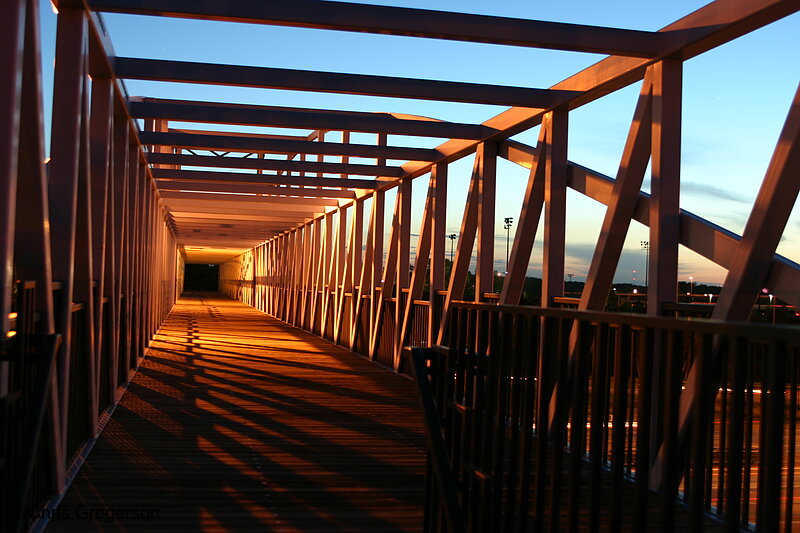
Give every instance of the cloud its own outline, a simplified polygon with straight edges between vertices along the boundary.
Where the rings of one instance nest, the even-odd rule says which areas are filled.
[[[745,204],[751,203],[750,199],[747,198],[730,190],[724,189],[701,183],[686,181],[681,182],[681,193],[685,193],[689,195],[705,199],[712,199],[717,200],[722,199]]]

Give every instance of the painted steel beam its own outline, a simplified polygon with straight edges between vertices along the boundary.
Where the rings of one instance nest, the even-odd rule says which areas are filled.
[[[230,137],[246,137],[244,136],[257,137],[263,139],[299,140],[308,140],[308,135],[283,135],[263,134],[221,131],[205,130],[200,130],[180,128],[169,128],[168,133],[198,134],[205,135],[216,135]]]
[[[283,197],[252,195],[245,195],[221,193],[220,194],[208,193],[200,193],[169,191],[164,191],[159,195],[164,199],[195,200],[203,202],[223,202],[244,203],[245,205],[249,203],[256,203],[260,205],[279,206],[285,207],[292,206],[302,206],[305,210],[309,206],[324,209],[324,207],[338,207],[340,202],[336,199],[304,198],[290,197]]]
[[[266,159],[256,159],[232,156],[183,155],[151,153],[146,156],[149,164],[157,164],[176,165],[180,167],[228,168],[258,170],[269,170],[291,172],[308,172],[370,176],[393,177],[401,177],[404,173],[400,167],[335,163],[329,162],[293,161]]]
[[[167,82],[198,83],[205,84],[319,92],[430,100],[534,108],[548,108],[557,106],[578,95],[572,91],[554,90],[446,81],[288,69],[120,57],[113,58],[115,74],[120,78]]]
[[[149,118],[174,120],[185,122],[216,123],[281,127],[296,129],[325,130],[345,130],[353,132],[379,133],[430,137],[480,139],[492,133],[491,129],[481,125],[430,120],[401,119],[387,113],[360,113],[263,106],[235,106],[224,104],[164,101],[141,101],[131,100],[128,104],[131,115],[138,118]]]
[[[204,205],[196,203],[182,202],[175,200],[169,200],[166,204],[167,209],[171,212],[188,213],[186,212],[218,215],[233,214],[244,214],[270,216],[273,220],[280,221],[285,221],[287,225],[293,222],[298,223],[302,222],[309,218],[317,216],[325,211],[279,211],[268,208],[261,208],[253,206],[237,206],[232,204],[228,206],[222,205]]]
[[[319,178],[258,174],[233,173],[192,170],[154,169],[151,173],[156,180],[165,180],[221,182],[266,184],[290,186],[294,185],[320,187],[339,187],[359,189],[376,189],[381,182],[363,179]]]
[[[296,154],[345,155],[356,157],[422,161],[433,161],[442,155],[434,149],[380,146],[356,144],[346,144],[331,142],[306,141],[238,137],[234,138],[221,136],[150,132],[142,132],[141,139],[142,144],[210,149],[224,149],[251,152]]]
[[[276,1],[257,3],[241,0],[194,3],[187,4],[178,0],[89,0],[89,6],[99,11],[251,23],[417,37],[617,55],[648,57],[658,54],[662,47],[662,39],[651,32],[483,15],[338,2],[322,2],[310,0]]]
[[[729,271],[713,313],[712,318],[724,320],[747,321],[762,288],[767,287],[766,282],[773,264],[776,249],[782,237],[800,190],[800,102],[800,85],[798,85],[791,107],[742,236],[733,256]]]
[[[157,181],[156,184],[159,191],[185,191],[231,193],[249,193],[269,195],[276,198],[328,198],[355,199],[355,192],[347,190],[319,189],[292,187],[281,187],[273,185],[269,185],[234,183],[207,183],[196,181]]]
[[[677,57],[687,60],[800,10],[797,0],[717,0],[659,30],[661,34],[679,35],[681,39],[669,40],[662,56]],[[656,60],[625,57],[608,57],[552,86],[551,89],[573,91],[577,95],[565,104],[571,110],[589,103],[642,79],[648,66],[652,65]],[[500,132],[486,140],[502,140],[539,125],[545,110],[516,107],[499,114],[482,123]],[[473,153],[480,141],[450,140],[436,147],[445,156],[438,162],[452,162]],[[408,163],[402,166],[411,178],[420,176],[430,171],[432,164]]]
[[[316,205],[297,205],[293,203],[279,204],[271,202],[243,202],[239,199],[208,198],[202,199],[191,198],[186,200],[180,196],[174,196],[163,200],[169,209],[179,209],[184,207],[191,208],[198,208],[214,210],[219,209],[234,209],[241,208],[242,212],[290,213],[301,213],[311,216],[315,213],[323,213],[329,209],[335,209],[335,207]]]
[[[169,213],[169,217],[178,225],[188,222],[213,223],[230,223],[234,224],[240,221],[265,223],[273,223],[282,227],[286,227],[286,220],[282,217],[277,217],[261,214],[235,213],[237,214],[210,213],[206,213],[187,211],[174,211]]]

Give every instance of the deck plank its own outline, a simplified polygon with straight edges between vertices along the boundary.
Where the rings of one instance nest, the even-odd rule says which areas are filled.
[[[413,383],[338,347],[271,318],[244,304],[219,297],[187,297],[180,299],[156,337],[148,355],[47,529],[48,533],[74,532],[201,531],[205,532],[290,531],[420,531],[424,502],[425,438]],[[127,513],[127,517],[109,519],[107,512]],[[100,516],[88,517],[86,510],[96,510]]]

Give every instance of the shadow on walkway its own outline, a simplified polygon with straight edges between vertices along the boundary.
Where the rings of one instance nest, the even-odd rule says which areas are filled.
[[[238,302],[212,295],[193,295],[180,299],[156,337],[148,356],[46,531],[51,532],[104,531],[112,532],[167,531],[241,532],[252,531],[420,531],[422,522],[425,462],[424,435],[413,383],[329,343],[284,324]]]

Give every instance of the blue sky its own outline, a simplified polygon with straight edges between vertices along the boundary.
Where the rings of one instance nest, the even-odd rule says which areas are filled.
[[[148,17],[104,15],[116,50],[122,56],[170,59],[400,76],[546,88],[603,57],[598,55],[354,33]],[[797,55],[800,17],[796,14],[685,63],[684,86],[681,207],[737,232],[741,233],[800,78]],[[500,107],[332,94],[128,81],[129,94],[202,100],[339,109],[402,112],[461,122],[479,123],[504,110]],[[617,0],[558,2],[505,1],[491,4],[469,0],[429,2],[407,0],[374,3],[649,30],[656,30],[707,3],[702,1],[638,2]],[[569,159],[612,176],[616,170],[640,85],[636,84],[570,113]],[[572,191],[568,196],[567,271],[583,280],[605,210],[601,205]],[[504,271],[505,247],[504,216],[517,218],[528,171],[501,159],[498,164],[498,183],[496,269]],[[448,230],[458,233],[472,162],[471,156],[451,165],[448,201]],[[644,256],[638,242],[647,239],[647,229],[633,222],[616,277],[617,281],[643,280]],[[55,19],[48,2],[41,3],[46,113],[49,117]],[[681,278],[720,284],[725,271],[687,250],[681,250]],[[800,211],[795,209],[778,252],[800,262]],[[415,180],[415,228],[419,224],[427,177]],[[402,142],[435,147],[441,140],[402,138]],[[542,251],[535,247],[530,272],[537,275]],[[536,129],[514,138],[535,145]],[[373,143],[366,134],[360,141]]]

